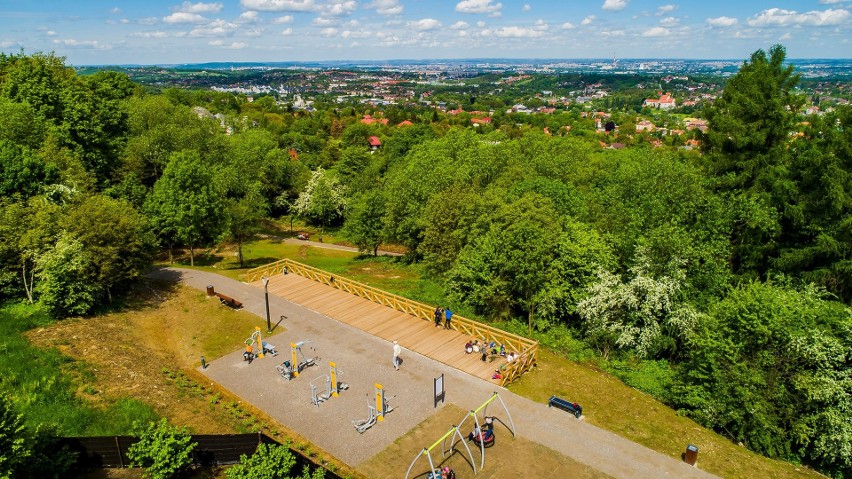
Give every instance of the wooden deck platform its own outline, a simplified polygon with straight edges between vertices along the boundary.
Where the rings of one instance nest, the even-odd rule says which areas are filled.
[[[482,362],[480,354],[465,354],[464,345],[470,338],[459,332],[435,327],[434,323],[371,301],[296,274],[278,274],[271,277],[268,286],[268,292],[389,341],[397,340],[405,349],[415,352],[477,377],[489,380],[499,385],[499,381],[491,379],[494,371],[507,362],[503,358]],[[262,289],[263,285],[261,281],[256,281],[250,284]]]

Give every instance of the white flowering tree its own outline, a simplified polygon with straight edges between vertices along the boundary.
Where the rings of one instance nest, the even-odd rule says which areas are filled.
[[[695,329],[699,314],[689,305],[682,300],[680,292],[685,280],[685,272],[676,265],[669,265],[669,274],[655,277],[650,273],[652,266],[644,248],[638,248],[636,256],[636,263],[630,270],[631,278],[625,281],[620,277],[602,268],[598,270],[598,281],[590,287],[589,296],[578,304],[577,309],[584,323],[588,336],[605,357],[614,349],[632,350],[641,358],[653,358],[668,352],[672,356]]]
[[[318,168],[312,175],[305,188],[294,203],[294,210],[297,215],[315,223],[320,224],[322,228],[320,238],[324,232],[325,227],[342,218],[346,207],[345,186],[340,184],[336,178],[326,173],[324,169]]]

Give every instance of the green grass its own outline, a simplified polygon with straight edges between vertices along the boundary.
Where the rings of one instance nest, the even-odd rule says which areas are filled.
[[[31,344],[23,333],[29,330],[47,326],[52,322],[45,311],[35,306],[22,303],[5,303],[0,306],[0,379],[0,393],[7,395],[24,416],[27,425],[52,424],[57,426],[60,433],[66,435],[111,435],[128,433],[134,420],[156,419],[152,409],[139,401],[128,399],[106,402],[106,408],[95,407],[77,396],[75,392],[79,384],[84,390],[87,385],[77,383],[73,378],[78,378],[84,382],[93,380],[83,364],[74,362],[55,349],[38,347]]]

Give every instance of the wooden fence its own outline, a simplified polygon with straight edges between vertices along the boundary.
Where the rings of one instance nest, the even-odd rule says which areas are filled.
[[[279,274],[294,273],[321,283],[428,321],[434,320],[434,308],[430,306],[401,296],[386,292],[377,288],[285,258],[281,260],[249,270],[243,276],[245,281],[251,283],[259,280],[263,277],[269,277]],[[537,360],[538,342],[502,330],[458,315],[453,315],[451,327],[465,335],[479,339],[486,344],[493,342],[505,345],[507,350],[519,352],[519,359],[503,366],[501,386],[506,386],[518,378],[525,372],[535,366]]]
[[[275,440],[261,433],[249,434],[192,435],[192,442],[198,443],[192,452],[193,465],[207,467],[218,465],[227,465],[239,463],[241,455],[251,456],[260,444],[279,444]],[[75,469],[108,468],[120,468],[129,467],[130,461],[127,455],[128,448],[137,441],[138,437],[128,436],[99,436],[97,437],[68,437],[62,439],[62,443],[78,454]],[[304,465],[319,467],[298,451],[290,449],[296,458],[297,465],[294,471],[300,471]],[[331,479],[340,479],[332,471],[325,470],[325,477]]]

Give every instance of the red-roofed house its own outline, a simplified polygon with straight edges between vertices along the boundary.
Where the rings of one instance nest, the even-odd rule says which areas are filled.
[[[483,125],[487,125],[491,123],[491,119],[490,117],[486,117],[484,118],[471,118],[471,123],[475,126]]]
[[[412,126],[413,124],[412,122],[408,120],[404,120],[397,125],[397,127],[401,127]]]
[[[644,100],[643,106],[647,106],[653,108],[666,109],[670,109],[676,107],[676,102],[669,92],[664,93],[666,94],[661,94],[659,98],[655,99],[651,98]]]
[[[369,145],[372,151],[373,150],[377,150],[381,145],[381,140],[376,136],[370,136],[368,140]]]
[[[366,124],[368,125],[372,124],[376,122],[376,119],[372,118],[372,116],[366,113],[361,121],[362,124]]]

